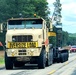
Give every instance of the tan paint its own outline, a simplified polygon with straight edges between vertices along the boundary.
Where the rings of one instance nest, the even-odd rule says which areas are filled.
[[[7,55],[10,57],[15,57],[22,56],[20,57],[25,56],[39,56],[41,52],[42,48],[42,42],[45,42],[47,38],[48,41],[48,28],[46,26],[46,22],[43,18],[42,21],[43,19],[43,25],[42,23],[43,27],[42,29],[34,29],[36,28],[26,29],[27,28],[23,29],[13,29],[7,30],[6,37],[6,48],[10,47],[9,46],[8,42],[12,42],[12,36],[25,35],[32,35],[33,39],[31,40],[34,41],[39,42],[37,43],[38,47],[39,48],[17,48],[11,49],[7,49]],[[45,45],[46,55],[48,51],[49,53],[49,42],[46,44]],[[19,50],[24,50],[22,49],[26,50],[26,53],[23,55],[19,55]],[[17,18],[15,19],[11,18],[13,19],[9,19],[12,20],[26,20],[26,18]],[[34,19],[32,18],[27,18],[28,19]],[[44,30],[44,34],[43,33]],[[44,39],[43,38],[44,35]],[[12,52],[13,50],[13,54]],[[8,24],[8,23],[7,22],[7,24]],[[8,20],[8,21],[9,21],[9,20]]]

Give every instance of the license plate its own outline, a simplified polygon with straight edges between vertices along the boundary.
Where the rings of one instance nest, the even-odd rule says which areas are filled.
[[[38,47],[38,42],[8,42],[8,48],[34,48]]]

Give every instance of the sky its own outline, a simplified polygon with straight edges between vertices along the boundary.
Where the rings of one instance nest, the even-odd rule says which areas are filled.
[[[60,2],[62,5],[62,12],[61,10],[62,18],[62,26],[63,30],[68,32],[69,33],[76,33],[76,0],[60,0]],[[47,0],[47,2],[49,3],[49,7],[51,12],[52,13],[54,9],[53,3],[57,0]],[[52,14],[50,14],[49,16],[50,18]]]

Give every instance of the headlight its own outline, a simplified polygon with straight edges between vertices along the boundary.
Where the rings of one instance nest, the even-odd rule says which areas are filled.
[[[12,41],[15,42],[16,41],[15,38],[12,38]]]
[[[13,52],[16,50],[12,49],[12,53]]]
[[[31,49],[32,53],[34,50],[35,49]]]

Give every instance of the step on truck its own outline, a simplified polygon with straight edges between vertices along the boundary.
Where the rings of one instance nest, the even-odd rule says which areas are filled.
[[[68,60],[68,54],[67,50],[63,51],[65,50],[61,51],[57,51],[59,50],[55,48],[56,49],[53,49],[53,45],[50,43],[49,42],[48,29],[50,28],[46,25],[46,21],[42,18],[12,18],[7,21],[7,26],[6,41],[5,59],[5,65],[6,69],[13,69],[13,67],[19,67],[23,66],[27,63],[32,64],[38,64],[38,68],[45,68],[45,66],[48,66],[52,64],[54,60],[56,60],[60,62],[63,62]]]

